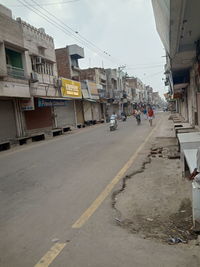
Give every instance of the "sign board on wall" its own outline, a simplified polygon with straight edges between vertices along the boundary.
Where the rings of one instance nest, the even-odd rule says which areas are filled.
[[[65,106],[67,105],[67,101],[65,100],[48,99],[39,98],[38,101],[38,107],[46,107],[61,106]]]
[[[90,98],[95,100],[99,99],[98,88],[97,90],[97,85],[96,83],[91,81],[87,81],[87,84],[90,95]]]
[[[82,97],[81,87],[81,83],[76,81],[71,80],[63,78],[61,79],[62,81],[62,85],[61,90],[62,96],[68,98],[72,98],[81,99]]]
[[[29,99],[25,99],[24,101],[24,99],[20,101],[21,103],[21,110],[26,111],[30,110],[34,110],[35,109],[34,102],[34,98],[32,97]]]

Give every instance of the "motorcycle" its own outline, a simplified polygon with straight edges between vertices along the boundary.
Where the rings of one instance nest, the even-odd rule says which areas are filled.
[[[112,118],[110,120],[110,131],[113,131],[117,129],[117,124],[116,119]]]
[[[136,117],[137,125],[140,125],[141,123],[141,118],[140,114],[137,114]]]

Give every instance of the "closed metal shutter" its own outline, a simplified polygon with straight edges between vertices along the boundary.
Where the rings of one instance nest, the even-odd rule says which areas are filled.
[[[0,131],[0,141],[2,141],[14,138],[16,137],[16,125],[14,109],[13,101],[7,100],[0,100],[0,126],[1,124]]]
[[[83,106],[83,102],[79,100],[75,100],[76,108],[77,123],[78,124],[84,124],[84,117]]]
[[[89,121],[93,120],[92,115],[92,106],[91,102],[87,101],[84,101],[84,106],[83,104],[84,110],[84,115],[85,121]]]
[[[99,103],[92,103],[92,110],[93,116],[93,120],[100,121],[101,119],[101,108]]]
[[[57,126],[58,127],[71,126],[75,126],[75,117],[74,106],[74,102],[72,101],[67,101],[67,102],[66,106],[55,106],[54,108],[54,112],[56,116]]]

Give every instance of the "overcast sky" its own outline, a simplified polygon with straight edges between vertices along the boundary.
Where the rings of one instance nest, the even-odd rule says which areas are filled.
[[[151,0],[39,0],[0,0],[0,3],[11,9],[14,17],[20,17],[37,28],[41,27],[45,28],[46,33],[54,37],[55,47],[58,48],[75,43],[85,48],[85,58],[80,60],[80,68],[94,67],[115,68],[126,64],[126,71],[131,75],[139,77],[144,83],[152,86],[155,91],[159,91],[161,98],[166,90],[163,84],[163,68],[165,61],[164,57],[165,53],[164,49],[156,30]],[[40,16],[46,16],[54,25],[51,24]],[[29,3],[29,9],[21,4],[24,2]],[[64,23],[57,27],[54,23],[56,19],[57,23]],[[45,9],[42,9],[36,5],[38,3]],[[70,28],[75,31],[71,31],[74,37],[71,37]],[[56,16],[52,18],[51,14]],[[58,28],[62,27],[63,31]],[[46,13],[46,10],[51,13]]]

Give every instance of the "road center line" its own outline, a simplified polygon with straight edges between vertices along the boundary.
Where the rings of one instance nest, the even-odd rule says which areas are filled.
[[[138,148],[128,161],[117,174],[113,179],[105,188],[96,199],[89,207],[80,217],[72,226],[72,228],[81,228],[93,214],[99,207],[105,199],[110,193],[114,187],[124,176],[127,170],[131,167],[138,155],[140,151],[141,151],[152,135],[158,127],[161,121],[161,119],[157,124],[151,131],[144,141]]]
[[[34,267],[48,267],[60,253],[64,248],[66,245],[66,243],[58,243],[54,244],[55,245],[51,247],[51,248],[40,260]]]

